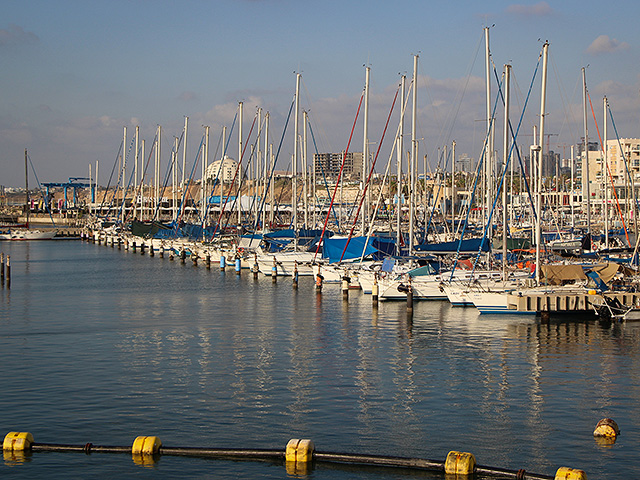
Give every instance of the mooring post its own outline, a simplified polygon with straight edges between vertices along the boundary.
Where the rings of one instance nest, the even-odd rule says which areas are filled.
[[[374,273],[374,277],[372,289],[372,298],[373,306],[375,307],[379,306],[378,305],[379,287],[377,281],[377,273]]]
[[[293,280],[292,285],[294,289],[297,289],[298,287],[298,273],[297,260],[294,260],[294,265]]]
[[[254,264],[252,270],[254,279],[258,279],[259,271],[259,266],[257,260],[257,254],[254,254]]]

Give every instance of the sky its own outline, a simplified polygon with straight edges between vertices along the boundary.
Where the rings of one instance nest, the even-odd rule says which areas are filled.
[[[549,148],[569,157],[569,145],[578,143],[583,134],[582,67],[601,135],[603,131],[603,96],[607,96],[614,122],[608,121],[608,137],[630,138],[640,137],[640,36],[636,35],[640,4],[634,0],[617,1],[612,9],[595,0],[513,2],[496,0],[439,2],[415,0],[178,0],[0,0],[0,186],[23,186],[25,148],[40,182],[64,182],[73,177],[86,177],[99,166],[99,183],[106,186],[127,126],[129,144],[136,125],[149,150],[158,125],[162,125],[162,166],[164,175],[174,137],[179,137],[188,116],[187,162],[195,162],[205,125],[210,126],[210,162],[220,157],[222,126],[231,128],[239,103],[243,101],[245,143],[258,107],[270,115],[270,139],[275,151],[283,138],[277,170],[287,170],[293,153],[293,119],[282,136],[295,89],[297,72],[301,74],[300,109],[308,112],[314,141],[309,140],[309,153],[343,151],[347,146],[365,82],[365,67],[370,67],[369,146],[374,155],[379,150],[376,170],[385,170],[401,114],[397,101],[385,137],[383,131],[402,75],[412,78],[414,55],[418,55],[417,120],[420,159],[426,154],[431,168],[437,166],[440,151],[456,142],[456,156],[466,153],[475,160],[481,155],[486,129],[484,28],[489,26],[491,61],[500,77],[505,64],[512,65],[510,118],[514,127],[521,121],[518,145],[527,153],[540,112],[541,69],[534,75],[544,41],[550,42],[545,129]],[[364,123],[362,111],[356,120],[350,151],[363,151]],[[503,107],[499,105],[496,123],[496,149],[501,150]],[[406,151],[411,130],[411,99],[405,116]],[[237,127],[231,134],[229,155],[237,159]],[[598,139],[596,125],[589,109],[589,139]],[[497,98],[497,79],[492,78],[492,105]],[[248,141],[254,143],[257,126]]]

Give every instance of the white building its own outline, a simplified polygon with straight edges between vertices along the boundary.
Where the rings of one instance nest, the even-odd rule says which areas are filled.
[[[206,171],[206,179],[208,183],[213,183],[216,179],[225,183],[229,183],[233,181],[235,175],[236,179],[241,178],[242,170],[240,167],[236,177],[236,171],[238,164],[235,160],[225,155],[223,159],[215,161],[209,165]]]

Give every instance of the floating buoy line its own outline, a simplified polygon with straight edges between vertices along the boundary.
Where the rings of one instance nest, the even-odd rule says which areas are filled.
[[[243,460],[284,462],[288,474],[296,475],[309,473],[315,464],[324,463],[369,467],[401,468],[410,470],[438,472],[448,475],[469,476],[477,474],[520,480],[587,480],[585,471],[564,467],[560,467],[554,476],[530,473],[523,469],[515,470],[478,465],[473,454],[465,452],[451,451],[443,462],[418,458],[316,451],[313,441],[306,439],[291,439],[284,449],[234,449],[195,447],[165,447],[157,436],[137,436],[131,446],[102,446],[89,443],[78,445],[43,443],[36,443],[32,434],[28,432],[10,432],[4,437],[3,450],[5,462],[20,463],[28,454],[37,452],[82,453],[88,454],[99,453],[116,453],[131,454],[135,464],[148,465],[155,463],[162,456],[181,456]]]

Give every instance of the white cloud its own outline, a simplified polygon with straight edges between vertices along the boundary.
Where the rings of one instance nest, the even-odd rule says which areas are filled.
[[[629,48],[629,44],[625,42],[620,42],[616,39],[612,39],[607,35],[601,35],[597,37],[587,49],[587,53],[594,55],[605,53],[610,53],[622,50]]]
[[[183,91],[178,97],[178,99],[184,102],[188,102],[192,101],[197,100],[197,95],[192,91]]]
[[[532,5],[514,4],[507,7],[506,12],[514,15],[531,17],[532,16],[545,16],[549,15],[553,13],[553,11],[549,4],[545,0]]]

